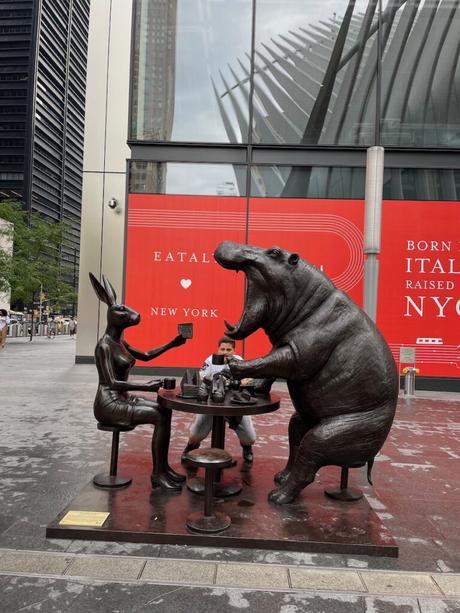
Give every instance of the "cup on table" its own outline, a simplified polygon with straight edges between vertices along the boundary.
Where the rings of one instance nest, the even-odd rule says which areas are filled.
[[[172,377],[165,377],[163,381],[163,389],[168,390],[174,390],[176,386],[176,379]]]

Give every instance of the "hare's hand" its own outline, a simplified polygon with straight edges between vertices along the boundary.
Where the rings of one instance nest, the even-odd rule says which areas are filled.
[[[162,381],[157,379],[155,380],[151,380],[146,383],[146,391],[154,392],[155,391],[159,391],[157,390],[161,387]]]
[[[187,339],[183,337],[183,336],[179,334],[171,341],[171,347],[178,347],[184,344],[185,344]]]

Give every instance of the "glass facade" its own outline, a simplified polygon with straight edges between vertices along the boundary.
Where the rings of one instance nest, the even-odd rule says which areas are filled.
[[[363,290],[366,149],[379,144],[385,148],[385,160],[377,322],[397,361],[401,347],[414,347],[423,377],[458,377],[458,365],[450,356],[459,354],[455,335],[457,311],[441,316],[432,305],[454,305],[453,289],[457,289],[458,261],[450,251],[459,242],[460,179],[460,0],[192,0],[134,0],[134,30],[131,93],[128,227],[127,280],[140,260],[151,264],[156,293],[170,276],[160,254],[208,253],[201,263],[177,261],[176,278],[187,283],[160,291],[169,297],[174,290],[185,310],[193,300],[207,313],[217,299],[215,269],[207,265],[219,240],[233,240],[261,246],[281,245],[321,267],[335,283],[361,305]],[[428,245],[437,253],[440,244],[446,246],[445,260],[433,252],[433,268],[415,270],[414,262],[426,262]],[[269,350],[260,339],[250,337],[245,346],[249,356],[263,355]],[[201,327],[208,330],[209,318],[197,314]],[[138,299],[146,293],[143,270]],[[443,345],[420,348],[432,339]],[[152,244],[159,258],[148,260]]]
[[[130,139],[134,141],[171,142],[245,143],[275,145],[368,146],[374,144],[398,147],[460,147],[460,66],[459,62],[460,2],[448,0],[432,1],[393,0],[382,3],[377,0],[333,0],[329,2],[296,0],[154,0],[134,0],[134,42]]]
[[[134,47],[132,77],[131,139],[142,141],[223,142],[248,142],[248,93],[245,86],[222,96],[222,92],[228,90],[229,84],[242,77],[242,67],[236,73],[230,64],[236,56],[245,58],[250,51],[251,36],[252,2],[248,0],[137,0],[134,4]]]
[[[138,161],[131,161],[129,167],[129,193],[199,195],[242,196],[246,195],[246,169],[243,165],[176,163],[170,162],[166,163]]]

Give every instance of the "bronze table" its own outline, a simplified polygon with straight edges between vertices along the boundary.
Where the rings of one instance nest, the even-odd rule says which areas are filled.
[[[231,403],[232,391],[227,391],[224,403],[215,403],[210,399],[206,402],[198,402],[196,398],[180,398],[180,387],[173,390],[159,389],[158,394],[158,401],[160,405],[172,410],[198,414],[213,415],[212,436],[211,447],[225,449],[225,417],[263,414],[272,412],[278,409],[280,405],[280,397],[275,394],[270,394],[255,396],[255,404],[236,405]],[[221,471],[217,472],[214,494],[219,497],[234,495],[240,492],[242,488],[241,484],[237,482],[221,483]],[[188,479],[187,486],[193,492],[203,494],[204,490],[203,479]]]

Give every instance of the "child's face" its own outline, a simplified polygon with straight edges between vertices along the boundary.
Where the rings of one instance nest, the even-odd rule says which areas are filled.
[[[232,357],[234,355],[235,351],[234,347],[229,343],[221,343],[218,348],[218,352],[217,353],[221,355],[225,355],[228,359],[228,357]]]

